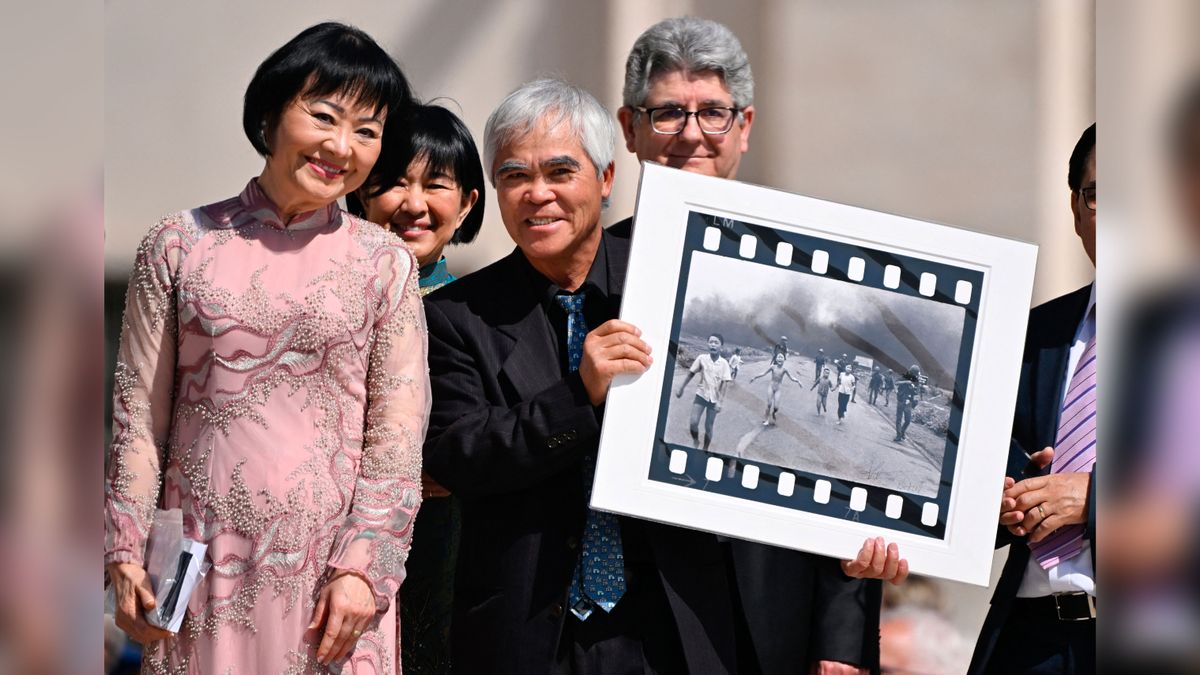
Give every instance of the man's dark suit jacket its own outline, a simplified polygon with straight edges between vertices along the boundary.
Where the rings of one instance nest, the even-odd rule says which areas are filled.
[[[1049,469],[1036,470],[1030,466],[1028,455],[1055,445],[1072,344],[1089,302],[1091,286],[1087,286],[1035,308],[1030,312],[1008,463],[1007,475],[1019,481],[1032,476],[1048,473]],[[1015,537],[1004,527],[998,527],[997,547],[1010,545],[1006,563],[991,602],[991,607],[978,640],[969,673],[983,672],[1008,618],[1030,558],[1027,537]],[[1089,486],[1087,520],[1084,537],[1090,542],[1094,566],[1096,549],[1095,542],[1096,478],[1093,466],[1093,479]]]
[[[566,593],[576,561],[586,513],[580,458],[597,449],[601,420],[576,372],[563,377],[554,335],[537,292],[529,289],[529,263],[518,249],[507,257],[426,297],[433,404],[424,455],[426,471],[462,499],[462,532],[452,631],[452,656],[455,669],[466,673],[544,673],[553,664],[563,620],[575,620],[564,608]],[[879,584],[846,579],[835,560],[733,540],[737,585],[759,663],[766,673],[806,673],[810,661],[822,658],[878,667]],[[714,535],[622,517],[623,534],[647,543],[679,631],[689,673],[736,673],[734,612],[724,545]],[[606,233],[602,236],[609,263],[608,294],[616,307],[622,294],[629,241]]]

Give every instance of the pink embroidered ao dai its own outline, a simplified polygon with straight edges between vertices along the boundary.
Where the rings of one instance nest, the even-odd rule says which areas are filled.
[[[421,450],[430,406],[425,329],[414,258],[398,237],[331,205],[284,222],[254,180],[239,197],[165,218],[149,232],[138,251],[128,293],[116,374],[114,432],[106,489],[106,561],[141,562],[155,506],[182,507],[187,535],[208,543],[213,568],[194,596],[179,635],[147,649],[142,672],[248,675],[319,672],[389,674],[399,671],[395,595],[400,584],[420,497]],[[316,662],[315,644],[305,637],[319,591],[333,570],[350,570],[369,580],[376,597],[377,619],[347,658],[326,669]]]

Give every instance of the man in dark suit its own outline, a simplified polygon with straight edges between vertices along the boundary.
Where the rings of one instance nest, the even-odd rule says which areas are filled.
[[[688,17],[665,20],[649,28],[636,40],[626,61],[623,103],[618,115],[627,149],[642,160],[716,177],[735,179],[742,155],[748,148],[754,116],[753,79],[749,61],[737,38],[726,26],[710,20]],[[722,542],[729,565],[729,585],[737,589],[740,605],[735,614],[740,634],[753,641],[754,661],[743,666],[769,673],[805,671],[805,662],[796,660],[799,635],[814,635],[809,651],[821,672],[858,672],[858,666],[869,667],[877,661],[880,590],[879,582],[847,577],[843,570],[858,577],[886,578],[899,583],[907,575],[907,563],[901,563],[896,546],[885,547],[881,539],[866,542],[859,558],[841,567],[830,558],[730,538]],[[632,236],[632,217],[612,225],[607,232],[625,240]],[[810,602],[813,587],[828,589],[836,603],[819,605]],[[788,352],[786,336],[773,348],[773,354]]]
[[[434,405],[424,452],[428,473],[463,499],[462,534],[452,632],[453,666],[464,673],[682,673],[807,672],[812,662],[832,654],[869,667],[876,665],[874,625],[861,619],[879,601],[858,582],[813,573],[822,560],[799,556],[784,578],[747,565],[728,572],[729,548],[712,535],[588,510],[587,502],[607,387],[616,373],[642,373],[652,358],[636,327],[616,320],[630,243],[599,228],[601,204],[611,190],[616,129],[605,110],[587,93],[558,81],[537,81],[513,92],[488,119],[484,161],[494,182],[502,218],[517,247],[509,256],[426,297]],[[774,625],[735,620],[741,597],[768,598],[778,582],[794,605],[778,607]],[[856,615],[840,622],[835,607],[857,606]],[[771,661],[785,647],[790,662]]]
[[[971,663],[970,673],[1087,673],[1095,671],[1096,626],[1095,539],[1095,450],[1096,428],[1095,293],[1093,284],[1034,308],[1029,319],[1004,495],[1002,499],[998,545],[1009,544],[1009,554]],[[1068,177],[1075,228],[1091,261],[1095,264],[1095,124],[1083,133],[1070,159]]]

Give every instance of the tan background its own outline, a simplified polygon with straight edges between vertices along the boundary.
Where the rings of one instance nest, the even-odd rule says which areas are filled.
[[[1098,314],[1101,331],[1118,338],[1120,331],[1105,329],[1119,324],[1125,297],[1136,298],[1147,289],[1166,283],[1180,274],[1196,274],[1197,239],[1182,228],[1172,202],[1170,180],[1165,168],[1164,124],[1185,79],[1200,76],[1200,43],[1195,39],[1200,21],[1200,4],[1190,0],[1150,0],[1133,4],[1118,0],[1100,0],[1097,17],[1097,65],[1104,74],[1096,93],[1103,157],[1097,170],[1105,206],[1099,213],[1099,244],[1104,271],[1098,279],[1099,290],[1118,311]]]
[[[756,77],[758,115],[740,179],[814,196],[1035,242],[1041,247],[1035,300],[1040,302],[1088,283],[1093,272],[1072,231],[1065,177],[1069,152],[1094,115],[1094,8],[1087,0],[962,2],[914,0],[905,3],[801,0],[616,0],[607,3],[542,0],[416,0],[400,3],[233,2],[165,3],[148,0],[112,0],[105,5],[105,268],[111,279],[125,276],[140,236],[163,214],[233,196],[263,165],[240,131],[241,96],[258,62],[300,30],[321,20],[338,19],[364,28],[397,58],[422,98],[447,97],[480,141],[486,116],[507,92],[535,76],[557,75],[587,88],[614,111],[619,105],[625,55],[639,32],[663,17],[691,13],[725,22],[739,36],[750,56]],[[478,243],[448,252],[452,270],[460,275],[498,258],[512,248],[491,202]],[[948,589],[957,624],[972,637],[986,610],[986,589],[954,585]],[[637,165],[623,147],[618,148],[616,187],[606,223],[632,214]]]
[[[134,0],[106,4],[105,155],[106,269],[123,276],[140,235],[162,214],[235,195],[262,166],[240,129],[241,95],[256,66],[270,52],[307,25],[326,19],[346,20],[368,31],[398,58],[421,96],[450,98],[478,139],[489,111],[515,86],[538,75],[558,75],[586,87],[614,110],[619,105],[624,59],[636,35],[660,18],[689,12],[726,22],[744,42],[756,74],[758,118],[740,178],[805,194],[1032,241],[1042,246],[1036,299],[1046,299],[1087,282],[1091,273],[1071,231],[1065,184],[1066,159],[1079,133],[1093,118],[1092,7],[1084,1],[958,3],[946,1],[882,2],[617,0],[609,3],[538,0],[418,0],[402,3],[367,3],[263,2],[166,3]],[[478,245],[450,252],[451,267],[461,274],[496,259],[511,247],[492,204]],[[637,166],[621,147],[610,223],[632,213]]]

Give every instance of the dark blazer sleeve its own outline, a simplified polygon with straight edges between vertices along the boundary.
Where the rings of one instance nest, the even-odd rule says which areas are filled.
[[[813,638],[811,660],[815,662],[825,660],[847,663],[874,670],[879,665],[879,630],[882,599],[882,582],[875,580],[863,580],[847,577],[842,571],[838,560],[823,556],[818,559],[814,577]]]
[[[467,497],[518,491],[532,487],[580,459],[583,450],[596,444],[599,433],[599,421],[578,374],[569,375],[529,399],[510,406],[489,399],[484,379],[489,368],[497,369],[499,364],[489,363],[473,345],[469,329],[488,330],[481,322],[477,327],[465,321],[453,322],[437,303],[425,303],[429,335],[429,356],[433,398],[429,427],[424,448],[425,471],[453,493]]]
[[[1036,471],[1029,459],[1031,452],[1027,450],[1017,438],[1011,438],[1006,476],[1011,477],[1018,482],[1027,478],[1044,473],[1045,471]],[[1021,541],[1025,541],[1026,537],[1019,537],[1011,533],[1005,525],[997,524],[997,536],[995,544],[996,549]]]
[[[1049,473],[1049,467],[1040,470],[1030,462],[1030,456],[1046,447],[1054,445],[1058,426],[1058,411],[1061,406],[1070,351],[1080,321],[1088,305],[1091,287],[1086,286],[1073,292],[1050,301],[1031,310],[1028,324],[1006,471],[1006,475],[1017,481]],[[997,524],[996,548],[1027,540],[1011,534],[1005,526]],[[1087,536],[1094,541],[1095,480],[1089,486],[1089,507]]]

